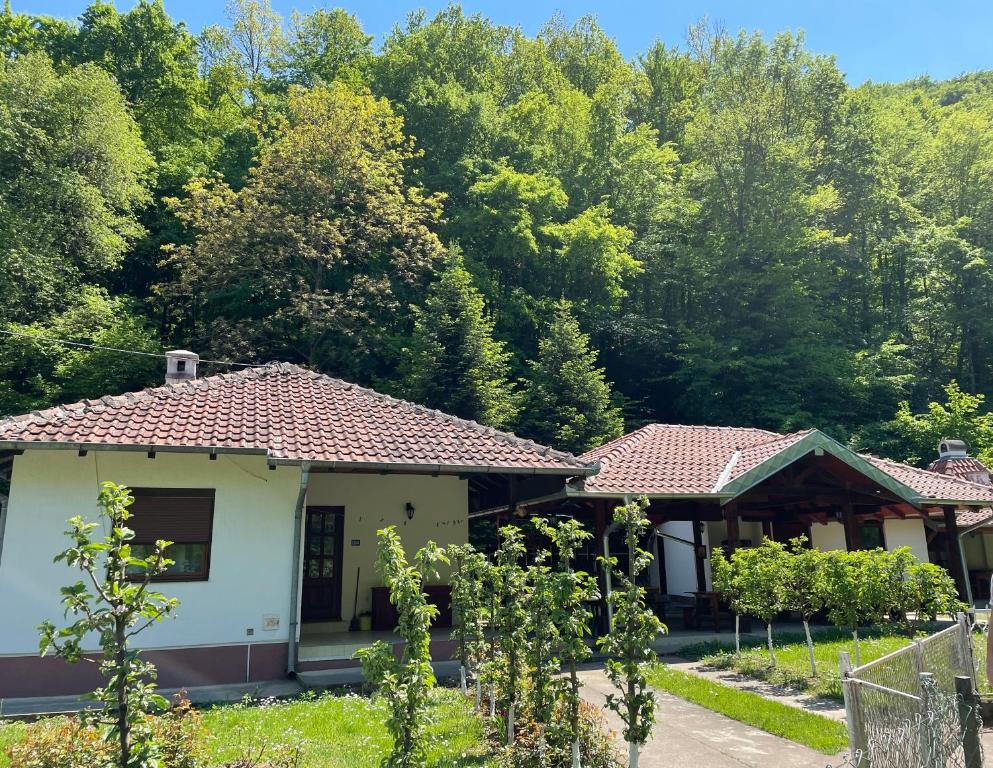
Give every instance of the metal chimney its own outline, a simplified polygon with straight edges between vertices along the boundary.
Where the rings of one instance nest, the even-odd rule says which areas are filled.
[[[993,478],[988,468],[977,459],[969,456],[967,443],[963,440],[946,438],[940,441],[938,448],[939,458],[930,465],[928,469],[939,474],[948,475],[972,482],[988,486],[993,485]]]
[[[166,383],[173,383],[196,379],[199,354],[184,350],[173,350],[165,352],[167,360]]]

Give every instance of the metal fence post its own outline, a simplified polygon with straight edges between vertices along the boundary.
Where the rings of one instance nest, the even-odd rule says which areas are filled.
[[[983,759],[979,729],[980,721],[978,716],[979,698],[971,676],[960,675],[955,677],[955,684],[960,730],[965,761],[965,768],[983,768]]]
[[[851,682],[850,675],[852,668],[849,652],[841,652],[839,656],[839,664],[841,683],[846,715],[846,720],[853,763],[861,757],[861,761],[857,763],[861,768],[869,768],[868,746],[865,739],[861,713],[859,707],[859,693],[857,689],[857,685]]]
[[[933,699],[935,689],[934,674],[926,672],[919,675],[919,687],[921,700],[920,704],[921,710],[921,730],[920,728],[922,766],[930,768],[934,765],[936,757],[940,754],[940,746],[937,736],[937,729],[934,722],[935,706]]]

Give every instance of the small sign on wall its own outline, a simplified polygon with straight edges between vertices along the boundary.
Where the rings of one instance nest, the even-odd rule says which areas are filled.
[[[265,631],[273,631],[278,630],[280,623],[280,617],[277,615],[271,615],[263,615],[262,628]]]
[[[359,539],[351,539],[350,544],[351,546],[356,547],[360,546],[361,544],[361,540]]]

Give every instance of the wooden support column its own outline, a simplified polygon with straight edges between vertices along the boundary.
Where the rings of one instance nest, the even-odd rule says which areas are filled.
[[[730,555],[739,545],[740,539],[738,506],[736,501],[730,501],[723,507],[727,528],[727,554]]]
[[[594,535],[595,551],[598,557],[605,557],[608,553],[604,551],[603,540],[607,525],[608,510],[608,500],[596,499],[594,503]],[[598,630],[602,635],[609,631],[607,624],[606,581],[604,568],[598,564],[596,568],[597,582],[600,596],[599,605],[599,614],[596,621]]]
[[[960,599],[966,602],[969,598],[969,590],[957,524],[955,506],[943,506],[946,535],[946,548],[950,573],[956,584]]]
[[[701,592],[706,591],[706,576],[704,559],[706,553],[702,538],[702,529],[703,524],[696,515],[691,523],[693,529],[694,555],[696,574],[697,590]]]
[[[859,525],[854,513],[853,506],[850,502],[846,502],[842,507],[842,521],[844,529],[847,551],[855,551],[861,549],[861,539]]]

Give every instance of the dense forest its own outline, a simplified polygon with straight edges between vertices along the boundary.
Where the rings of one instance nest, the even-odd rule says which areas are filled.
[[[533,37],[451,6],[433,18],[414,12],[377,47],[356,17],[336,8],[281,19],[264,0],[231,0],[227,24],[194,34],[157,0],[141,0],[125,14],[98,0],[75,22],[4,11],[0,21],[0,415],[159,383],[162,360],[46,341],[50,338],[148,352],[186,346],[208,359],[240,362],[291,361],[577,452],[647,421],[822,429],[855,446],[915,461],[930,459],[935,438],[953,428],[993,457],[993,420],[982,401],[993,389],[993,74],[977,73],[942,82],[849,85],[833,58],[808,51],[800,34],[732,33],[701,22],[678,47],[658,43],[628,62],[594,19],[552,19]]]

